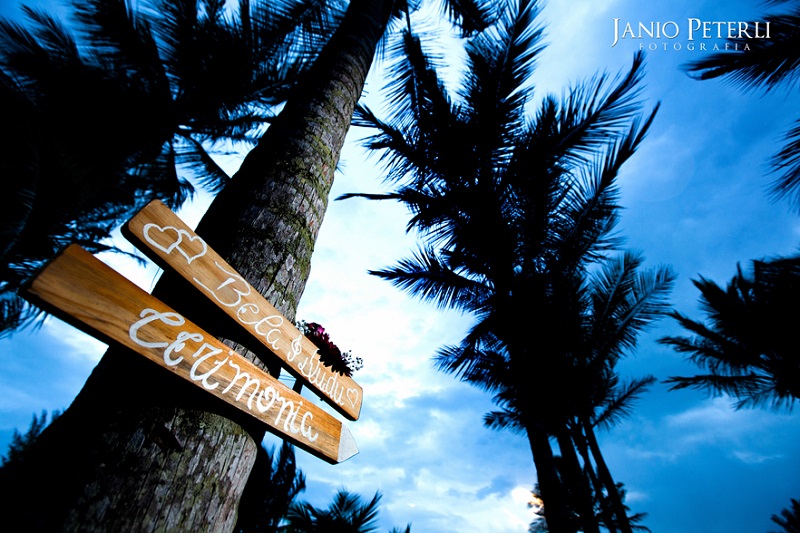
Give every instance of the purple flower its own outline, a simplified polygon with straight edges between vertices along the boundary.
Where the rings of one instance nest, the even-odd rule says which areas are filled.
[[[353,372],[363,367],[363,362],[361,358],[354,358],[350,352],[343,353],[330,339],[330,336],[320,324],[313,322],[298,321],[297,328],[317,347],[321,362],[325,366],[330,368],[337,373],[351,377]]]

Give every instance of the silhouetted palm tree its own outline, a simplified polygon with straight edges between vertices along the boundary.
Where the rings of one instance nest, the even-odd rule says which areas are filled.
[[[619,243],[612,231],[616,222],[616,175],[642,140],[656,112],[641,120],[635,90],[642,75],[642,55],[636,55],[631,70],[612,86],[604,75],[571,89],[562,101],[548,95],[531,117],[526,113],[531,93],[530,80],[541,45],[541,29],[535,24],[536,2],[521,1],[508,4],[495,25],[466,43],[467,63],[461,85],[450,93],[414,34],[404,35],[405,57],[391,68],[396,75],[388,90],[393,98],[387,121],[367,109],[360,109],[358,123],[380,131],[366,142],[371,149],[385,150],[389,181],[399,184],[392,193],[345,195],[402,201],[413,214],[408,228],[419,232],[425,243],[417,253],[392,268],[373,272],[424,300],[470,312],[478,321],[461,344],[440,349],[437,367],[494,394],[499,406],[516,414],[529,439],[551,531],[571,531],[568,507],[548,438],[565,425],[571,412],[575,358],[582,336],[581,291],[588,267]]]
[[[30,426],[24,434],[15,429],[12,438],[7,454],[0,457],[0,472],[8,468],[13,468],[15,464],[24,462],[32,445],[44,429],[48,424],[48,412],[43,410],[40,416],[34,415]],[[60,411],[56,410],[50,416],[50,423],[60,415]]]
[[[675,274],[665,266],[644,270],[641,254],[627,252],[604,262],[603,267],[591,276],[588,285],[586,355],[582,357],[585,379],[577,382],[575,396],[579,402],[571,426],[573,439],[579,448],[585,438],[600,478],[614,513],[616,526],[624,533],[629,533],[631,528],[622,499],[603,457],[594,432],[595,427],[609,429],[631,413],[633,403],[656,380],[651,375],[622,383],[616,371],[616,366],[620,359],[635,348],[638,336],[655,321],[666,315],[669,310],[668,296],[674,283]],[[585,463],[588,468],[592,463]]]
[[[736,45],[734,50],[718,52],[688,64],[687,69],[701,80],[722,77],[748,90],[759,90],[770,91],[782,85],[793,91],[800,76],[800,5],[794,0],[772,0],[771,4],[789,4],[785,13],[764,16],[762,22],[770,24],[769,38],[765,38],[766,26],[762,24],[760,36],[751,31],[751,37],[729,39]],[[800,209],[800,118],[786,135],[785,145],[771,160],[772,169],[782,174],[774,183],[772,191],[777,197],[788,198]]]
[[[0,146],[0,191],[6,199],[0,226],[0,332],[18,328],[33,316],[16,295],[16,289],[61,249],[75,241],[94,252],[111,248],[105,240],[117,225],[155,197],[176,208],[192,195],[193,188],[187,176],[214,194],[230,180],[209,153],[223,153],[237,143],[251,145],[312,54],[297,53],[298,39],[312,50],[316,40],[323,43],[324,32],[305,31],[304,27],[319,9],[306,2],[281,2],[268,8],[262,2],[251,8],[247,0],[238,1],[233,12],[215,0],[183,2],[160,0],[137,4],[137,10],[124,0],[74,2],[72,31],[54,16],[25,7],[26,26],[9,20],[0,20],[0,98],[4,127],[15,134]]]
[[[171,520],[170,527],[186,530],[214,529],[226,532],[234,527],[236,506],[247,474],[252,468],[262,428],[238,413],[223,412],[206,394],[184,388],[170,375],[128,356],[127,351],[110,348],[71,407],[42,437],[42,471],[26,480],[28,490],[18,490],[14,518],[47,521],[62,527],[91,530],[127,530],[145,514],[155,528]],[[351,0],[335,31],[288,98],[285,105],[205,215],[196,231],[283,314],[291,321],[308,277],[311,254],[326,206],[341,148],[376,50],[392,15],[408,3],[394,0]],[[153,292],[192,318],[199,310],[187,304],[178,284],[162,283]],[[41,492],[47,490],[52,513],[22,515],[27,494]],[[170,498],[160,500],[157,517],[150,514],[152,493],[164,485],[164,479],[170,479]],[[142,434],[156,436],[168,445],[158,450],[140,447],[136,435]],[[453,0],[451,14],[465,13],[464,6],[490,5],[486,2]],[[145,382],[153,385],[144,399],[133,384]],[[340,2],[312,2],[326,8],[340,6]],[[184,464],[188,470],[177,472],[169,465]],[[120,400],[112,405],[105,401],[109,394]],[[234,349],[245,351],[243,347],[231,341]],[[264,366],[253,353],[246,355]],[[204,479],[203,487],[193,480]]]
[[[687,377],[672,377],[666,381],[673,384],[673,389],[694,388],[705,390],[713,394],[727,394],[739,399],[735,407],[790,406],[800,398],[800,363],[795,332],[798,321],[797,303],[800,296],[800,255],[793,257],[753,262],[752,275],[745,274],[740,267],[725,289],[702,277],[694,283],[701,293],[700,303],[707,317],[704,321],[694,320],[677,312],[672,315],[692,336],[674,336],[662,338],[661,342],[688,356],[690,360],[709,373]]]
[[[593,498],[600,510],[600,518],[610,530],[631,531],[626,509],[603,457],[595,433],[595,427],[609,429],[632,412],[633,403],[656,379],[650,375],[623,383],[616,371],[617,362],[634,348],[639,334],[669,310],[667,298],[674,281],[674,274],[666,267],[642,270],[643,260],[639,253],[625,252],[619,256],[605,260],[601,268],[592,273],[579,293],[583,296],[581,306],[583,348],[574,355],[573,377],[568,384],[571,414],[566,427],[558,434],[559,448],[571,470],[575,485],[582,482],[577,459],[570,451],[573,446],[583,458],[583,468],[594,492]],[[506,409],[489,413],[485,418],[486,425],[495,429],[524,430],[518,412],[509,405]]]

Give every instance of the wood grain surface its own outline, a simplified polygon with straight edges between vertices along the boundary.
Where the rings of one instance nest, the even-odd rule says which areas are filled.
[[[162,367],[265,423],[273,432],[312,454],[333,464],[346,460],[358,451],[349,430],[339,420],[296,393],[155,298],[76,245],[72,245],[45,268],[35,279],[27,291],[26,297],[68,322],[102,339],[120,343]],[[141,383],[142,394],[147,394],[148,383]]]
[[[228,264],[173,212],[161,202],[156,200],[147,205],[125,225],[124,234],[134,245],[141,249],[162,268],[173,270],[193,285],[212,302],[279,358],[287,369],[336,410],[351,420],[359,418],[363,397],[363,389],[352,378],[334,371],[320,362],[316,346],[308,339],[249,283]]]

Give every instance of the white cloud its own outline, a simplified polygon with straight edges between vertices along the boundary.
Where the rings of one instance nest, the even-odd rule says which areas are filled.
[[[615,433],[616,438],[606,437],[609,442],[605,450],[618,457],[617,461],[624,461],[623,457],[646,464],[653,461],[673,465],[680,461],[706,453],[720,454],[748,464],[758,464],[783,457],[771,451],[783,427],[791,427],[795,419],[789,414],[759,410],[734,410],[733,405],[734,401],[728,397],[704,399],[698,404],[685,410],[654,419],[639,419],[634,423],[625,426],[622,432]]]
[[[375,420],[365,420],[352,425],[351,430],[354,438],[360,448],[367,446],[383,446],[390,434]]]
[[[536,515],[526,506],[530,493],[530,488],[518,486],[500,494],[492,494],[484,498],[476,498],[476,480],[444,479],[439,474],[423,468],[413,476],[412,484],[406,490],[400,489],[395,498],[398,502],[387,505],[387,509],[396,515],[401,516],[413,507],[414,514],[421,514],[427,516],[426,525],[427,530],[441,532],[483,533],[489,531],[497,533],[524,531]]]
[[[707,400],[701,404],[683,412],[665,417],[666,427],[680,437],[681,442],[685,445],[718,443],[722,441],[734,441],[744,435],[750,434],[775,422],[761,410],[733,410],[733,400],[728,397],[719,397]]]
[[[58,350],[58,354],[63,357],[73,360],[77,363],[96,364],[100,360],[108,345],[64,322],[51,317],[43,327],[42,333],[52,338],[53,346],[61,345],[64,349]]]
[[[782,454],[765,455],[752,452],[750,451],[736,450],[731,453],[735,458],[746,464],[758,465],[768,461],[783,458]]]

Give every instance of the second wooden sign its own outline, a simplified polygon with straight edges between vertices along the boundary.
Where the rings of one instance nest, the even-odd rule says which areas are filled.
[[[353,438],[347,427],[334,417],[296,393],[151,295],[144,291],[78,246],[72,245],[52,262],[35,278],[26,295],[36,304],[89,333],[125,346],[164,368],[263,422],[275,433],[312,454],[333,464],[344,461],[358,452]]]

